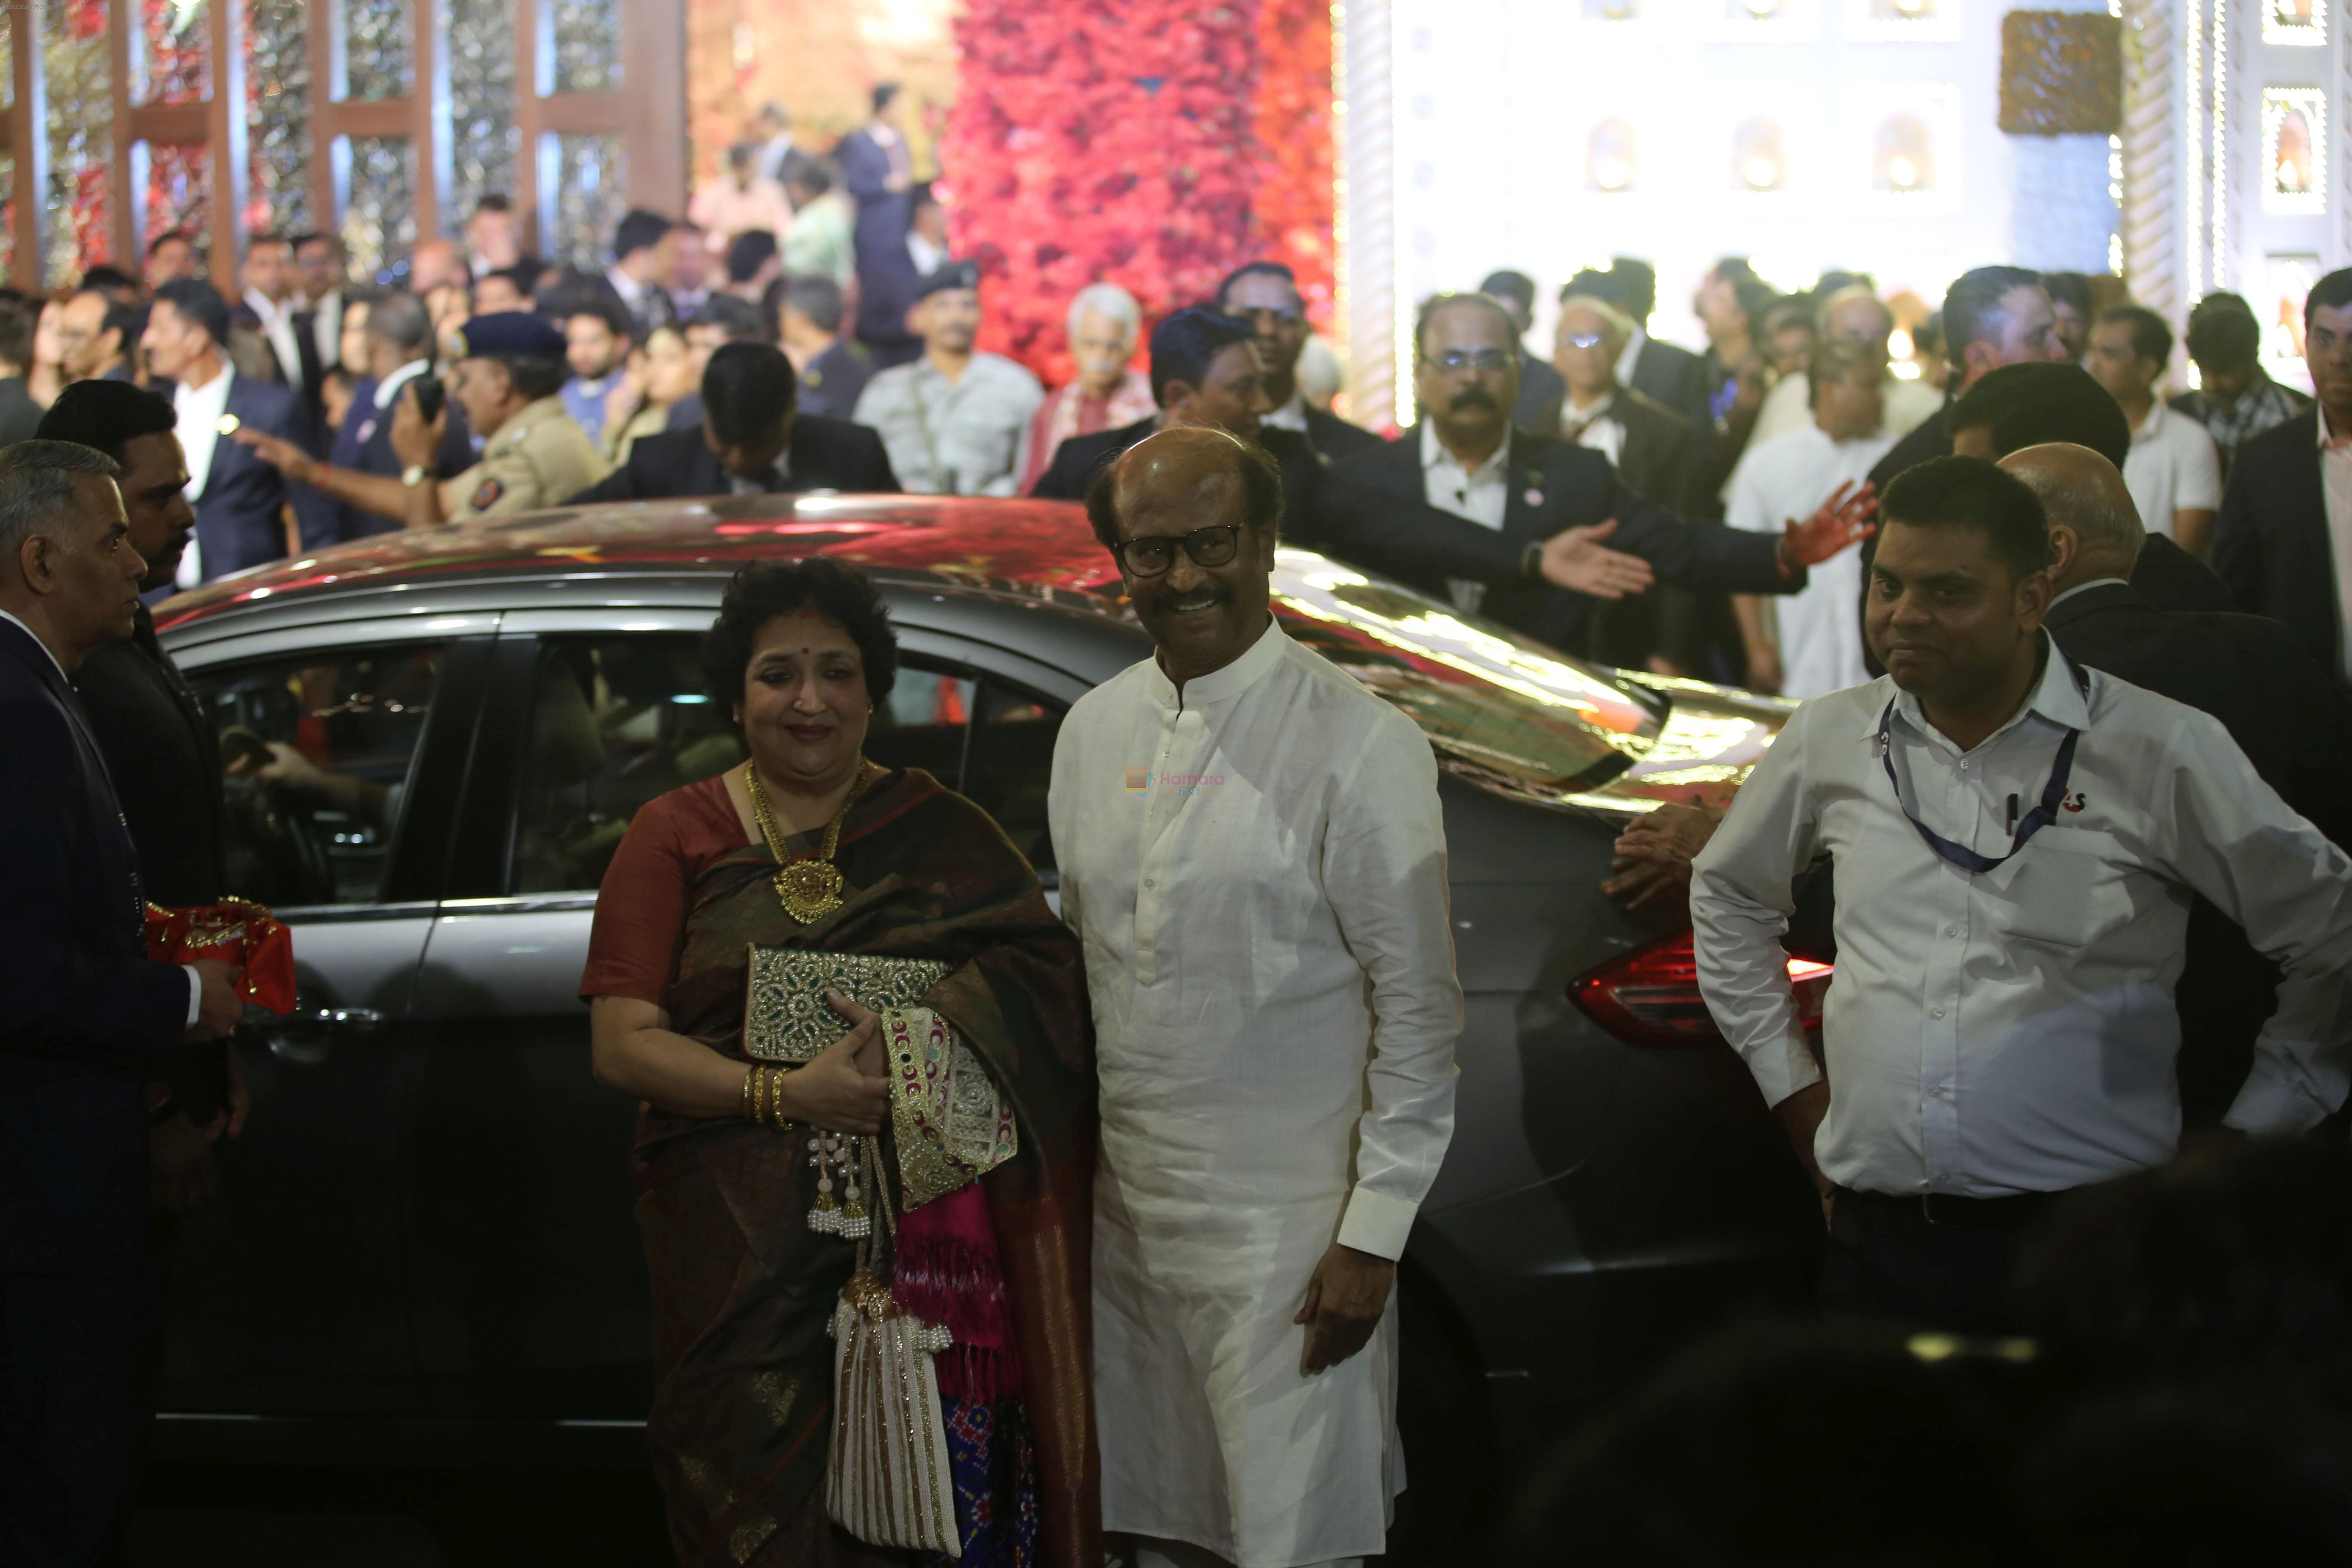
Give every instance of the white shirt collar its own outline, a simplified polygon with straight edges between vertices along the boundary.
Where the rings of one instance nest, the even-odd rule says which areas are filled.
[[[2315,445],[2325,452],[2335,434],[2331,429],[2330,418],[2324,405],[2315,405],[2316,416],[2315,423],[2317,433]],[[2345,436],[2352,436],[2352,430],[2347,430]]]
[[[608,269],[607,278],[621,296],[625,303],[634,306],[645,296],[646,287],[617,267]]]
[[[1474,470],[1465,470],[1470,483],[1501,482],[1509,460],[1512,435],[1507,426],[1503,439],[1493,454]],[[1433,421],[1423,419],[1421,423],[1421,460],[1424,473],[1444,464],[1460,464],[1439,440]]]
[[[431,368],[428,361],[418,359],[404,364],[382,379],[373,395],[373,405],[379,411],[390,408],[403,388],[409,382]]]
[[[0,620],[5,620],[25,632],[52,662],[61,678],[71,680],[61,663],[46,643],[26,623],[5,610],[0,610]]]
[[[1181,693],[1160,667],[1156,652],[1151,663],[1150,689],[1163,707],[1196,708],[1238,697],[1270,671],[1282,657],[1287,638],[1271,614],[1266,627],[1246,651],[1225,667],[1187,681]]]
[[[1294,384],[1294,390],[1286,401],[1261,419],[1261,425],[1297,431],[1304,431],[1307,427],[1306,406],[1302,391]]]
[[[1562,419],[1588,424],[1613,415],[1613,405],[1621,395],[1622,387],[1612,386],[1607,395],[1589,409],[1578,404],[1572,392],[1568,395],[1562,405]]]
[[[2052,608],[2080,594],[2094,588],[2110,585],[2129,585],[2128,579],[2111,575],[2084,582],[2055,595],[2051,602]]]
[[[1616,379],[1621,386],[1632,385],[1633,373],[1643,348],[1649,339],[1643,327],[1635,325],[1616,364]]]
[[[2157,437],[2168,409],[2160,396],[2153,399],[2148,415],[2133,431],[2132,439],[2134,444]]]
[[[287,313],[285,306],[270,300],[257,289],[247,289],[244,297],[244,301],[260,320],[266,331],[275,326],[279,318]]]
[[[2015,713],[1978,745],[1981,748],[2021,723],[2031,713],[2063,729],[2084,730],[2090,721],[2087,700],[2070,663],[2044,629],[2040,635],[2044,655],[2044,667],[2039,682]],[[1914,695],[1897,688],[1895,701],[1896,715],[1943,749],[1958,755],[1958,747],[1926,718]],[[1876,720],[1874,715],[1870,721],[1874,733]]]

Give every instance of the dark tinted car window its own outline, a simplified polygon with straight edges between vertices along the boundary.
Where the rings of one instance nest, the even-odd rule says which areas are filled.
[[[198,672],[191,680],[219,734],[225,773],[226,892],[279,908],[370,903],[381,899],[388,854],[414,759],[434,697],[443,650],[436,646],[359,652],[341,658],[317,654]]]
[[[739,764],[747,753],[729,718],[703,691],[696,660],[700,638],[691,635],[636,634],[547,640],[536,673],[514,846],[511,887],[518,894],[594,890],[636,810],[655,796]],[[1032,862],[1049,867],[1044,803],[1060,709],[955,668],[902,662],[890,694],[872,717],[865,752],[883,767],[919,767],[992,810]]]

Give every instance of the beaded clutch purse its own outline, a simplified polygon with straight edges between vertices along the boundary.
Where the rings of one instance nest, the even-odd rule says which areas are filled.
[[[950,964],[939,961],[749,946],[744,1043],[747,1055],[758,1061],[802,1063],[814,1058],[847,1030],[847,1023],[824,1001],[825,991],[835,991],[876,1013],[913,1005],[950,971]]]

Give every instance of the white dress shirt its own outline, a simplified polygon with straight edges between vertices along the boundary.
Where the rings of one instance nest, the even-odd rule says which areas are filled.
[[[175,384],[173,396],[177,433],[191,476],[184,492],[192,506],[199,503],[207,487],[217,444],[223,437],[222,426],[226,418],[226,404],[236,370],[222,355],[219,373],[209,382],[196,387],[184,380]],[[200,538],[192,532],[175,573],[176,586],[193,589],[203,581]]]
[[[299,342],[290,306],[272,300],[257,290],[247,290],[243,302],[258,317],[263,334],[271,345],[285,384],[299,393],[305,390],[305,379],[299,352]]]
[[[1780,377],[1767,394],[1748,438],[1750,447],[1814,423],[1808,374],[1798,372]],[[1888,374],[1883,384],[1882,427],[1899,439],[1942,408],[1946,395],[1922,380],[1904,380]]]
[[[2222,493],[2218,449],[2203,424],[2171,408],[2158,399],[2153,402],[2147,416],[2134,431],[2122,474],[2147,531],[2173,538],[2178,510],[2218,510]]]
[[[0,610],[0,619],[14,625],[34,641],[51,660],[62,679],[71,686],[70,677],[54,653],[34,630],[18,617],[5,610]],[[188,979],[189,998],[184,1028],[194,1029],[200,1015],[201,1005],[201,979],[192,964],[181,965]],[[90,739],[92,751],[98,751],[93,735]],[[126,841],[129,836],[126,820],[123,825]]]
[[[1429,505],[1499,532],[1507,513],[1510,434],[1507,428],[1497,449],[1473,470],[1465,468],[1439,441],[1433,423],[1423,419],[1421,426],[1421,460],[1423,470],[1425,500]],[[1486,585],[1472,580],[1447,579],[1448,593],[1458,609],[1475,614],[1482,602]]]
[[[1633,386],[1635,369],[1643,348],[1650,339],[1643,327],[1636,324],[1631,332],[1615,367],[1615,380],[1620,386]]]
[[[1612,468],[1620,466],[1626,433],[1623,422],[1614,414],[1614,405],[1622,392],[1614,387],[1607,395],[1591,406],[1578,406],[1571,392],[1562,404],[1560,435],[1566,438],[1572,430],[1576,445],[1599,451],[1607,458]]]
[[[2254,1045],[2252,1069],[2225,1121],[2252,1134],[2307,1131],[2344,1101],[2352,1035],[2352,863],[2263,782],[2218,720],[2096,671],[2073,668],[2045,638],[2043,676],[2018,715],[1964,754],[1886,678],[1806,703],[1794,715],[1695,863],[1692,899],[1700,985],[1714,1016],[1773,1104],[1822,1078],[1795,1017],[1782,946],[1793,877],[1825,854],[1835,860],[1837,965],[1826,1001],[1823,1044],[1832,1099],[1814,1147],[1822,1172],[1843,1186],[1878,1193],[1986,1197],[2074,1188],[2158,1164],[2174,1153],[2180,1119],[2174,1061],[2180,1037],[2174,996],[2192,893],[2203,893],[2284,968],[2278,1007]],[[2021,821],[2041,799],[2067,729],[2081,731],[2058,818],[1994,869],[1973,874],[1931,849],[1898,805],[1874,738],[1892,698],[1891,759],[1908,806],[1929,829],[1988,857],[2011,849],[2010,801]]]
[[[1313,1271],[1332,1242],[1396,1258],[1452,1137],[1461,1003],[1451,943],[1444,831],[1432,746],[1412,720],[1272,624],[1237,661],[1177,689],[1149,658],[1078,700],[1062,726],[1054,758],[1048,816],[1062,872],[1062,914],[1081,937],[1097,1037],[1101,1142],[1094,1193],[1094,1331],[1106,1528],[1192,1542],[1246,1568],[1312,1563],[1378,1553],[1402,1465],[1394,1426],[1397,1331],[1394,1300],[1364,1352],[1312,1377],[1299,1372],[1306,1329],[1293,1321]]]
[[[2336,575],[2339,615],[2339,672],[2346,680],[2352,680],[2352,432],[2345,432],[2340,439],[2331,433],[2329,418],[2323,406],[2315,423],[2317,428],[2324,499]]]
[[[1307,432],[1306,403],[1302,390],[1295,384],[1292,393],[1286,402],[1260,419],[1261,426],[1289,430],[1302,434]]]
[[[1730,476],[1726,521],[1735,529],[1780,535],[1789,521],[1809,518],[1843,482],[1860,483],[1899,437],[1885,428],[1871,436],[1839,441],[1810,423],[1767,443],[1748,446]],[[1764,599],[1767,624],[1773,628],[1784,674],[1780,695],[1802,700],[1860,683],[1868,679],[1857,608],[1863,584],[1859,548],[1852,546],[1810,569],[1806,586],[1797,594]]]
[[[318,363],[323,373],[338,366],[341,358],[343,299],[339,288],[323,294],[310,309],[313,314],[312,335]],[[360,373],[361,366],[349,367],[355,375]]]

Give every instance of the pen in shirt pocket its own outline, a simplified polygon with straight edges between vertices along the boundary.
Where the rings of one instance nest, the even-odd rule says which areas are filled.
[[[2011,794],[2007,798],[2007,830],[2013,834],[2017,826],[2019,796],[2015,794]]]

